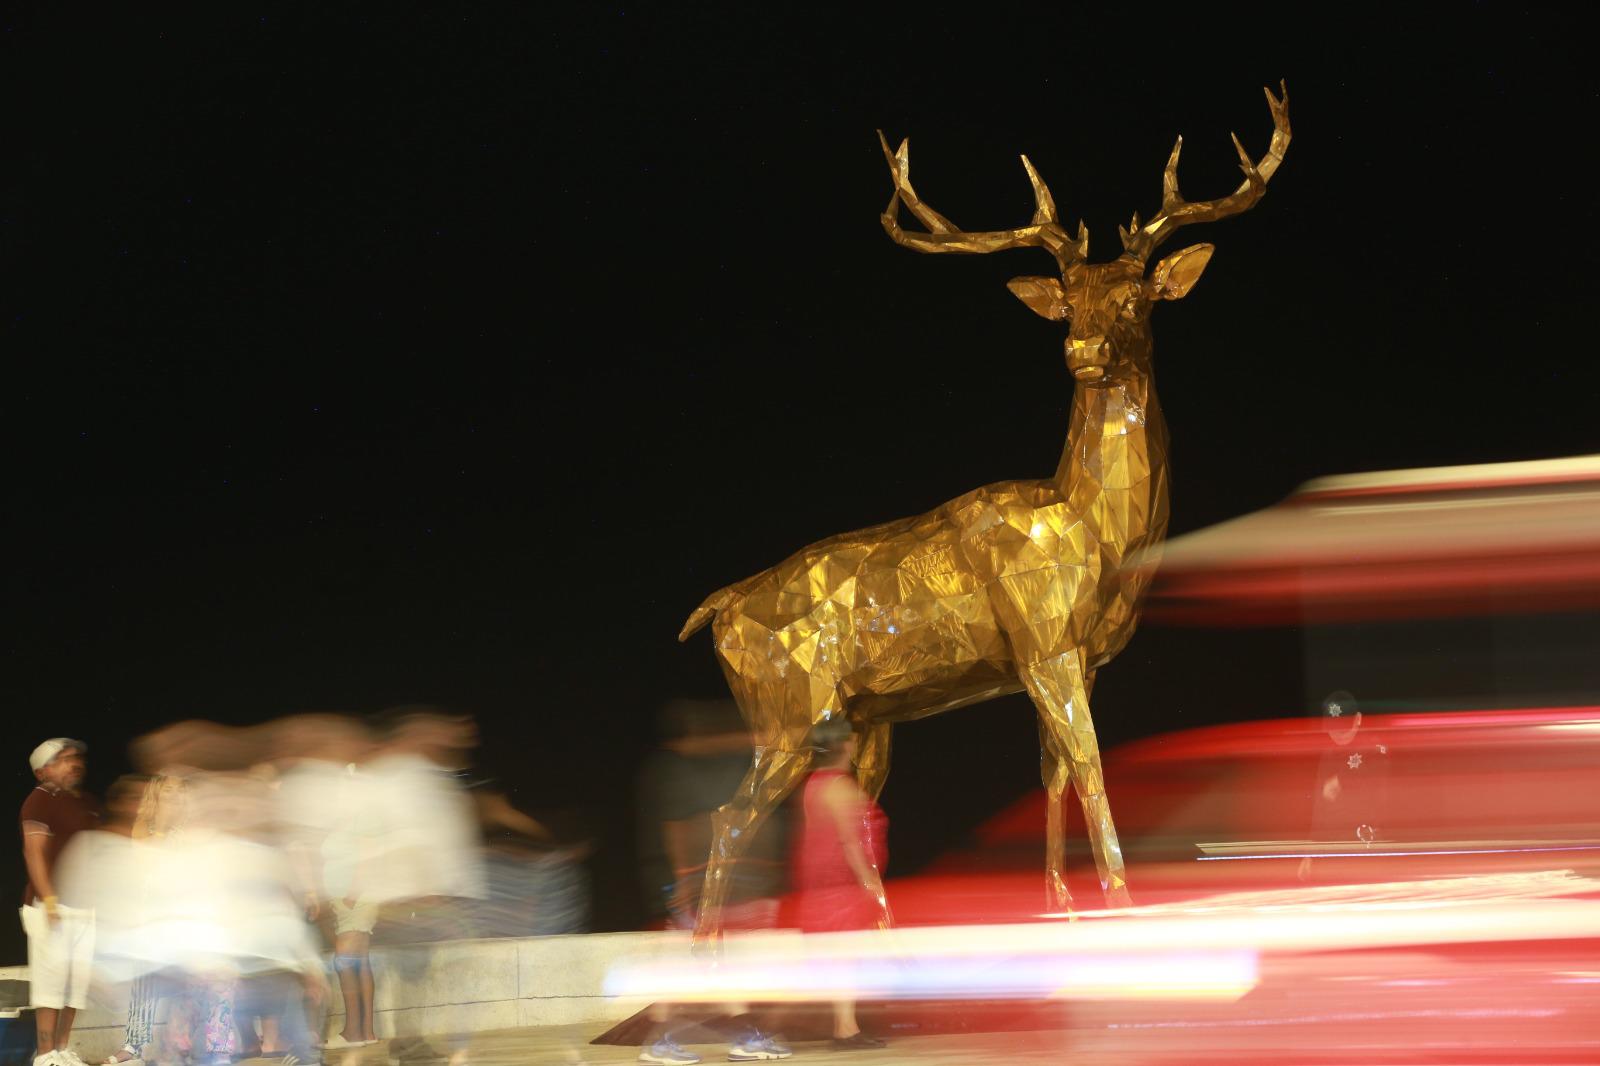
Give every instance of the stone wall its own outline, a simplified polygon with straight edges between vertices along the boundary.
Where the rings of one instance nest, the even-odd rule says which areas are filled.
[[[458,1032],[472,1032],[532,1026],[595,1023],[597,1034],[643,1006],[605,997],[602,990],[608,967],[623,957],[641,959],[688,952],[686,934],[649,932],[452,941],[412,946],[374,947],[377,1034],[384,1038]],[[90,1007],[79,1015],[72,1045],[87,1062],[99,1061],[121,1045],[126,990],[95,989]],[[326,959],[330,1013],[324,1031],[333,1033],[342,1025],[342,1004],[330,959]],[[26,980],[26,967],[0,968],[0,982]],[[2,1024],[32,1026],[32,1016],[26,1012]]]

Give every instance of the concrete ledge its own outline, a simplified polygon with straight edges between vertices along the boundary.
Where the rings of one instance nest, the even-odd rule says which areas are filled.
[[[608,968],[625,957],[638,960],[689,952],[688,934],[672,932],[642,932],[440,942],[418,945],[374,947],[372,953],[375,981],[375,1023],[380,1038],[491,1031],[523,1027],[592,1024],[601,1030],[633,1013],[641,1005],[604,996],[603,985]],[[127,988],[92,987],[89,1007],[79,1014],[71,1046],[88,1062],[98,1061],[115,1051],[123,1039]],[[336,1032],[343,1024],[342,1002],[330,957],[324,957],[330,1012],[324,1022],[324,1033]],[[0,968],[0,979],[26,980],[26,967]],[[32,1020],[26,1012],[20,1020],[31,1028]]]

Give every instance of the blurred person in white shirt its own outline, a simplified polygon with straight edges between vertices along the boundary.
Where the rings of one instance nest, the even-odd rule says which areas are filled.
[[[147,789],[155,788],[151,779],[132,775],[119,778],[106,791],[103,827],[77,833],[63,851],[58,864],[57,879],[59,890],[96,912],[95,981],[104,988],[128,988],[129,1007],[124,1046],[104,1062],[118,1063],[141,1058],[149,1038],[154,1002],[146,967],[133,940],[142,930],[148,893],[150,868],[142,843],[136,839],[144,827],[138,822]]]
[[[373,757],[364,766],[384,821],[380,840],[361,865],[363,895],[379,903],[383,943],[414,943],[473,938],[470,902],[487,896],[482,840],[475,803],[458,780],[477,742],[477,729],[471,717],[446,713],[431,706],[411,705],[388,710],[372,719],[378,743]],[[468,1060],[464,1035],[449,1036],[451,1066],[461,1066]]]
[[[361,767],[374,751],[371,733],[359,720],[339,714],[296,715],[278,722],[279,814],[287,850],[298,876],[308,914],[331,917],[335,968],[345,1009],[343,1028],[324,1045],[331,1050],[368,1046],[377,1042],[374,1013],[375,982],[370,955],[370,944],[382,895],[378,871],[367,869],[385,834],[384,798],[375,792],[372,778]]]

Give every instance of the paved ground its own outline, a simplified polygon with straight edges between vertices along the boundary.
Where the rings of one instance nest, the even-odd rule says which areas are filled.
[[[1129,1040],[1131,1033],[1079,1029],[903,1036],[878,1051],[834,1052],[826,1042],[794,1042],[792,1064],[849,1064],[853,1066],[900,1066],[917,1063],[952,1066],[1099,1064],[1103,1066],[1340,1066],[1440,1065],[1488,1066],[1532,1062],[1593,1065],[1594,1057],[1495,1057],[1491,1055],[1440,1056],[1426,1052],[1392,1055],[1368,1049],[1311,1046],[1288,1049],[1269,1046],[1243,1047],[1225,1039],[1214,1044],[1187,1030]],[[583,1025],[488,1032],[473,1037],[470,1050],[472,1066],[575,1066],[622,1066],[636,1062],[638,1048],[589,1043],[604,1027]],[[688,1044],[708,1065],[727,1062],[727,1044]],[[364,1060],[328,1058],[328,1066],[386,1066],[387,1055],[368,1053]],[[437,1058],[405,1056],[403,1066],[443,1066],[442,1052]]]
[[[948,1066],[991,1063],[1058,1064],[1065,1060],[1065,1032],[1041,1032],[944,1035],[900,1038],[889,1047],[873,1051],[835,1052],[825,1043],[796,1043],[793,1062],[848,1063],[858,1066],[880,1066],[916,1062]],[[585,1025],[491,1032],[474,1036],[471,1048],[473,1066],[507,1066],[529,1064],[589,1064],[611,1066],[635,1063],[638,1048],[588,1044],[604,1026]],[[726,1044],[690,1045],[708,1064],[726,1062]],[[384,1066],[384,1057],[371,1058],[364,1066]]]
[[[1298,1037],[1240,1040],[1223,1034],[1182,1029],[1161,1032],[1087,1028],[899,1037],[883,1050],[835,1053],[823,1042],[795,1042],[792,1066],[816,1063],[885,1066],[920,1063],[942,1066],[988,1066],[992,1064],[1106,1066],[1400,1066],[1526,1066],[1530,1063],[1587,1066],[1600,1062],[1590,1040],[1583,1046],[1518,1049],[1512,1053],[1474,1046],[1442,1047],[1419,1032],[1415,1041],[1397,1052],[1363,1044],[1358,1028],[1307,1040]],[[635,1063],[638,1048],[587,1043],[605,1027],[590,1025],[501,1030],[474,1035],[470,1048],[472,1066],[622,1066]],[[327,1059],[328,1066],[386,1066],[392,1061],[381,1044],[374,1048]],[[424,1048],[414,1048],[401,1058],[402,1066],[444,1066],[444,1052],[429,1056]],[[689,1045],[709,1065],[726,1062],[726,1044]],[[269,1060],[254,1059],[239,1066],[269,1066]]]

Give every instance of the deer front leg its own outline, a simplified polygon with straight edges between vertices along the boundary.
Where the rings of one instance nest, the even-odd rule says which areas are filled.
[[[875,721],[863,726],[856,763],[856,774],[861,789],[876,802],[884,786],[889,769],[892,725],[885,721]]]
[[[814,754],[808,749],[792,751],[766,746],[757,751],[751,767],[732,799],[712,814],[713,836],[693,939],[696,947],[703,948],[721,937],[722,906],[726,901],[731,873],[761,825],[810,769]]]
[[[1041,775],[1047,794],[1046,859],[1046,907],[1052,911],[1072,913],[1072,898],[1063,873],[1065,864],[1064,845],[1065,832],[1062,818],[1061,801],[1069,781],[1069,763],[1059,752],[1052,729],[1047,723],[1047,716],[1042,711],[1039,716]]]
[[[1046,873],[1048,903],[1058,909],[1070,909],[1070,899],[1062,874],[1064,863],[1064,830],[1060,805],[1069,779],[1073,783],[1082,804],[1091,845],[1106,903],[1113,908],[1132,905],[1126,887],[1125,867],[1107,799],[1099,753],[1088,702],[1089,681],[1080,651],[1075,650],[1025,665],[1021,675],[1039,714],[1044,764],[1044,780],[1048,797]]]

